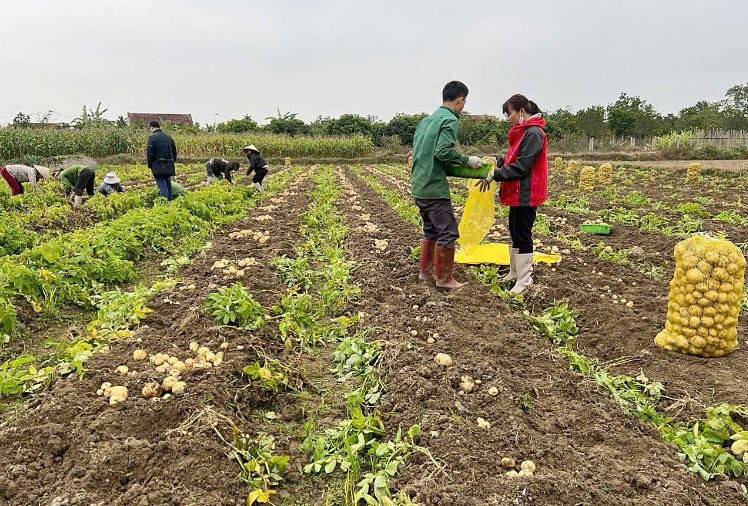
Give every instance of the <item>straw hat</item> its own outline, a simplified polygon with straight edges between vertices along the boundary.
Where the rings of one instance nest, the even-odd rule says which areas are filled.
[[[257,149],[254,145],[250,144],[242,148],[242,151],[254,151],[258,153],[260,153],[259,149]]]
[[[33,165],[33,167],[41,177],[43,179],[47,179],[50,177],[51,173],[51,169],[41,166],[37,165]]]
[[[121,181],[119,177],[117,176],[115,172],[108,172],[105,176],[104,181],[106,184],[110,184],[111,185],[119,183]]]

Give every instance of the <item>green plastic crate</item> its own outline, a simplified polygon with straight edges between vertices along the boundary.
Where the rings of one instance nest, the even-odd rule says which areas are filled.
[[[580,230],[585,233],[599,235],[610,235],[612,230],[612,226],[608,224],[580,224]]]

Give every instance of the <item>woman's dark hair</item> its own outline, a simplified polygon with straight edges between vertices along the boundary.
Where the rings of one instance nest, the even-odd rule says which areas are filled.
[[[467,97],[468,93],[468,89],[466,85],[459,81],[450,81],[444,86],[442,94],[443,100],[445,102],[450,102],[455,100],[461,97]]]
[[[509,113],[509,106],[515,111],[523,109],[532,115],[540,113],[541,111],[535,102],[532,101],[523,95],[519,94],[515,94],[502,104],[502,111],[505,115]]]

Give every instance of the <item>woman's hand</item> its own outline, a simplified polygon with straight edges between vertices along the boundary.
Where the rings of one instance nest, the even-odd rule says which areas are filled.
[[[480,191],[483,192],[487,191],[490,187],[491,183],[492,182],[486,179],[485,179],[477,182],[475,186],[479,187]]]

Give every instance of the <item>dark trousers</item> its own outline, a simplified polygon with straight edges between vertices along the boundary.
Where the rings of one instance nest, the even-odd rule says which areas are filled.
[[[419,209],[420,214],[423,221],[423,233],[425,238],[436,242],[438,247],[451,247],[459,237],[458,227],[451,204],[450,199],[422,199],[416,198],[415,201]]]
[[[524,254],[533,253],[533,245],[532,230],[537,214],[537,207],[521,206],[511,206],[509,213],[509,230],[513,248],[518,248],[520,254]]]
[[[166,198],[170,201],[173,200],[172,191],[171,180],[171,176],[164,177],[156,177],[155,180],[160,194]]]
[[[90,197],[94,195],[95,173],[91,168],[84,168],[79,172],[73,192],[77,196],[82,196],[84,189]]]
[[[260,168],[256,170],[255,169],[254,174],[252,180],[253,183],[260,183],[261,185],[268,172],[269,172],[267,168]]]

